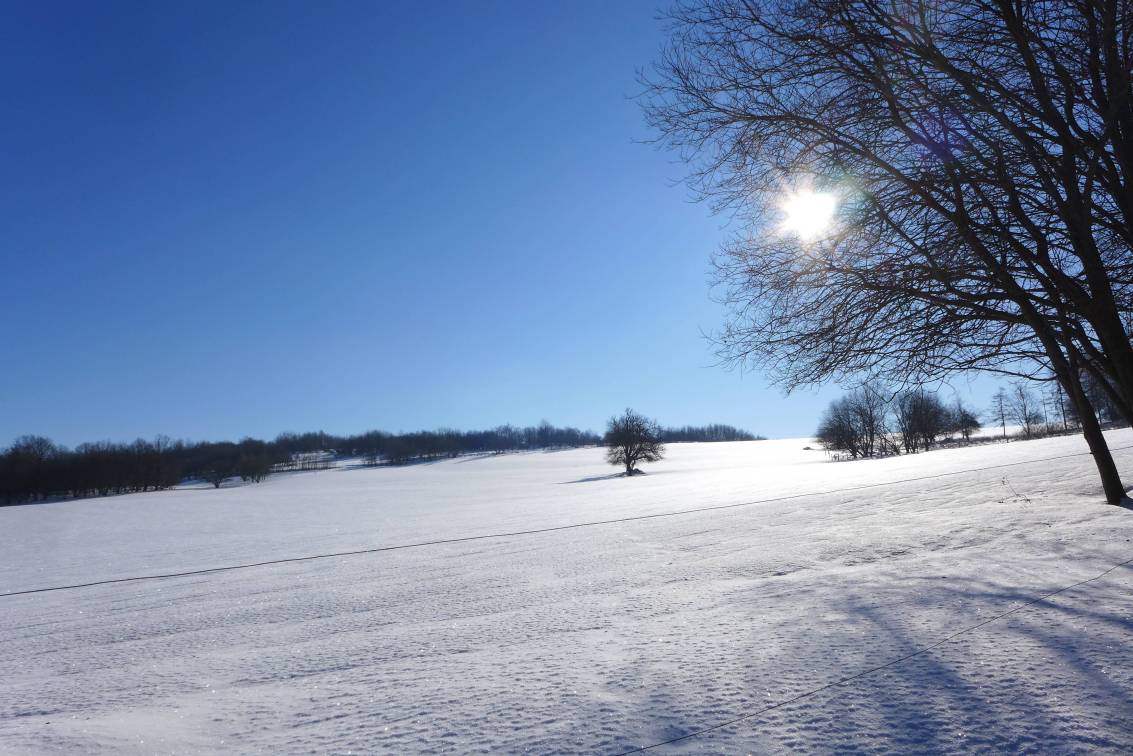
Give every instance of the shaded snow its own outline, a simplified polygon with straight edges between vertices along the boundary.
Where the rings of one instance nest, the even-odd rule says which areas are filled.
[[[191,752],[226,749],[244,752],[618,752],[679,736],[777,702],[911,652],[1047,591],[1093,576],[1133,555],[1133,512],[1103,505],[1088,455],[1054,461],[597,527],[0,599],[0,752]],[[350,469],[281,475],[257,486],[175,491],[0,509],[0,593],[93,580],[714,506],[871,484],[1083,452],[1082,440],[1070,437],[938,451],[885,460],[832,464],[805,439],[724,444],[677,444],[642,477],[613,479],[599,449],[467,458],[393,469]],[[963,751],[1129,752],[1133,743],[1133,569],[1122,568],[896,666],[658,752]],[[1121,468],[1133,478],[1132,450],[1115,452]],[[1133,432],[1109,433],[1112,446],[1133,446]]]

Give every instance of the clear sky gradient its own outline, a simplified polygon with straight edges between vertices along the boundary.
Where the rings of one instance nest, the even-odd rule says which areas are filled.
[[[641,143],[650,136],[635,100],[635,70],[653,61],[665,35],[654,1],[626,2],[264,3],[8,3],[0,32],[4,99],[0,298],[0,445],[23,433],[43,434],[63,443],[165,434],[200,440],[322,429],[334,433],[550,422],[600,430],[609,416],[629,405],[668,424],[732,423],[769,436],[808,435],[837,387],[785,398],[759,375],[723,371],[702,334],[723,322],[707,286],[708,257],[728,231],[705,205],[692,203],[675,156]]]

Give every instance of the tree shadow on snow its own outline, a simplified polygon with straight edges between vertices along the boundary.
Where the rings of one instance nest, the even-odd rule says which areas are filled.
[[[793,625],[760,623],[757,598],[750,610],[751,630],[739,643],[731,641],[715,682],[729,681],[744,693],[718,710],[688,705],[707,694],[692,677],[675,698],[683,704],[665,711],[641,711],[639,721],[654,723],[638,735],[646,742],[660,742],[681,733],[715,725],[827,685],[831,687],[776,709],[682,743],[689,752],[714,753],[738,750],[855,752],[885,750],[922,753],[1052,751],[1129,751],[1133,744],[1133,671],[1126,655],[1133,644],[1133,618],[1127,599],[1133,567],[1125,566],[1098,580],[1041,601],[942,643],[949,636],[1037,598],[1052,589],[1076,582],[1069,577],[1055,585],[1021,588],[989,580],[925,577],[851,584]],[[873,670],[843,684],[838,681]]]
[[[660,474],[656,472],[650,474],[643,470],[635,470],[632,475],[628,475],[624,472],[620,472],[604,475],[587,477],[569,481],[560,482],[559,485],[593,482],[631,477],[637,477]]]
[[[1133,622],[1124,609],[1120,591],[1105,590],[1111,600],[1096,602],[1066,593],[1043,600],[921,653],[818,695],[807,705],[822,708],[849,748],[879,745],[878,740],[901,752],[950,752],[958,750],[1018,751],[1040,749],[1064,750],[1126,748],[1133,744],[1128,726],[1133,723],[1133,676],[1126,676],[1123,684],[1100,670],[1106,664],[1120,666],[1120,653],[1101,649],[1128,648],[1133,641]],[[851,618],[863,644],[855,650],[852,643],[826,658],[841,661],[830,676],[836,680],[922,650],[961,630],[1033,600],[1044,590],[1023,590],[990,581],[969,581],[961,588],[942,586],[934,579],[916,579],[863,595],[847,595],[837,608]],[[949,626],[938,626],[939,607],[952,607]],[[862,651],[873,648],[877,657],[862,658]],[[1124,719],[1124,727],[1113,727],[1114,719]]]

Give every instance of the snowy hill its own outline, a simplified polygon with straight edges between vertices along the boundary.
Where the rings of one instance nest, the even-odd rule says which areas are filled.
[[[1133,557],[1133,512],[1103,505],[1091,460],[1078,437],[945,450],[878,461],[832,463],[806,439],[670,446],[668,458],[634,479],[615,477],[597,449],[465,458],[390,469],[343,469],[278,475],[260,485],[213,490],[191,489],[0,509],[0,593],[517,531],[544,531],[175,577],[0,597],[0,752],[518,752],[620,753],[716,727],[656,752],[959,751],[1129,752],[1133,745],[1133,564],[1028,606],[1023,603],[1096,576]],[[1119,465],[1133,483],[1133,432],[1109,433]]]

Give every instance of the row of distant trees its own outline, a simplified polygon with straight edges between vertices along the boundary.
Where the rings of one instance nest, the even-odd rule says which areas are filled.
[[[926,451],[937,445],[943,438],[958,435],[968,440],[981,426],[977,414],[958,400],[952,404],[946,404],[935,393],[922,389],[893,392],[881,384],[867,383],[831,403],[822,417],[816,437],[827,449],[854,458],[863,458]]]
[[[56,498],[77,498],[167,489],[188,478],[206,481],[217,487],[230,477],[237,476],[246,481],[260,482],[271,472],[274,464],[286,458],[286,453],[272,443],[249,438],[240,442],[190,443],[160,436],[151,441],[142,439],[129,443],[96,442],[82,444],[71,450],[41,436],[22,436],[0,455],[0,504],[12,504]]]
[[[247,438],[237,442],[187,442],[160,436],[151,441],[85,443],[70,449],[39,436],[22,436],[0,454],[0,505],[64,498],[79,498],[167,489],[185,480],[201,480],[219,488],[225,481],[237,477],[246,482],[260,482],[273,472],[318,469],[330,466],[336,457],[359,457],[367,465],[392,464],[396,465],[475,453],[501,453],[513,451],[596,446],[603,441],[597,434],[571,427],[557,427],[545,421],[536,426],[521,427],[506,425],[483,431],[436,430],[396,434],[378,431],[343,436],[318,432],[281,434],[271,441]],[[724,424],[663,430],[665,441],[720,441],[753,439],[751,434]]]
[[[536,426],[521,427],[506,425],[483,431],[461,431],[453,429],[397,434],[373,431],[348,439],[342,444],[323,448],[345,449],[349,455],[362,457],[366,464],[403,464],[416,460],[430,460],[472,453],[501,453],[512,451],[558,448],[572,448],[598,445],[601,440],[597,434],[571,427],[559,428],[545,421]]]
[[[991,406],[988,411],[989,417],[1002,427],[1005,437],[1007,424],[1018,425],[1021,436],[1029,438],[1054,432],[1065,432],[1078,429],[1081,424],[1078,411],[1058,382],[1050,381],[1035,389],[1020,381],[1012,384],[1008,389],[1000,388],[993,397]],[[1099,421],[1107,425],[1124,422],[1121,414],[1097,379],[1087,374],[1081,380],[1084,391]]]
[[[359,456],[368,464],[399,464],[467,453],[597,445],[601,439],[594,433],[573,428],[558,428],[546,422],[525,429],[506,425],[492,430],[464,432],[447,429],[398,434],[372,431],[357,435],[341,436],[319,432],[282,434],[272,441],[247,438],[239,442],[178,442],[162,436],[151,441],[140,439],[131,443],[84,443],[71,450],[40,436],[22,436],[0,455],[0,503],[9,504],[58,498],[77,498],[167,489],[187,479],[204,481],[218,488],[234,476],[246,482],[260,482],[274,471],[307,470],[329,466],[336,456]]]
[[[747,431],[725,424],[712,424],[699,427],[690,426],[659,428],[659,440],[664,443],[703,442],[722,442],[763,440],[762,436],[757,436]]]
[[[967,442],[981,427],[980,415],[957,399],[948,404],[936,394],[921,388],[893,391],[875,381],[863,385],[831,403],[823,415],[816,437],[828,450],[858,458],[914,453],[931,449],[943,440],[958,437]],[[1077,430],[1082,422],[1058,381],[1041,382],[1039,390],[1020,380],[998,390],[984,416],[1000,428],[1006,438],[1008,425],[1017,426],[1019,435],[1028,438]],[[1104,423],[1121,422],[1120,412],[1108,401],[1104,388],[1087,375],[1081,381],[1097,407],[1098,420]]]

